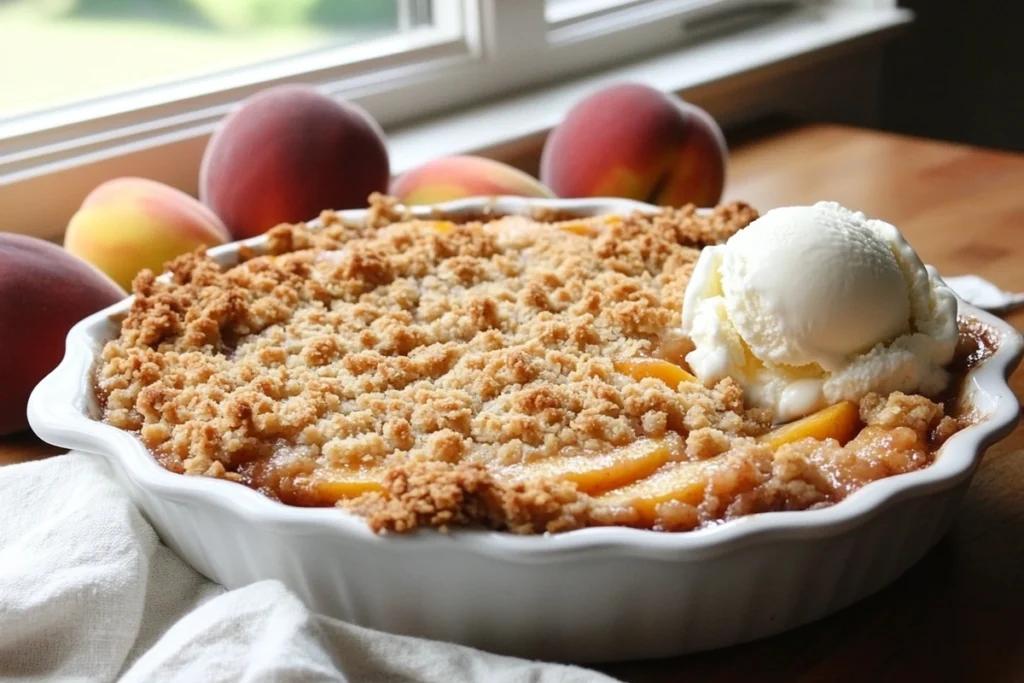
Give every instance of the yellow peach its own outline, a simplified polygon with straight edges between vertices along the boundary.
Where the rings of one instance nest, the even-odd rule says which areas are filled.
[[[644,440],[600,454],[585,454],[557,457],[508,468],[500,474],[513,482],[543,477],[573,482],[581,492],[596,495],[626,485],[650,475],[670,459],[670,450],[666,444],[653,440]]]
[[[552,192],[538,181],[527,174],[513,167],[488,158],[473,156],[454,156],[435,160],[405,173],[392,184],[390,193],[406,204],[432,204],[457,199],[478,196],[512,195],[531,197],[553,197]]]
[[[456,229],[456,224],[450,221],[441,220],[437,221],[429,221],[428,223],[429,227],[439,233],[444,234],[451,232]]]
[[[596,237],[600,232],[600,225],[593,222],[575,221],[569,221],[556,224],[557,229],[586,237]]]
[[[357,471],[336,471],[319,473],[312,478],[309,483],[311,488],[315,491],[320,505],[332,505],[343,499],[353,498],[366,493],[383,493],[385,489],[383,483],[383,472],[375,470],[359,470]]]
[[[665,503],[675,501],[694,506],[698,505],[703,499],[710,471],[716,464],[716,458],[704,461],[678,462],[669,463],[650,476],[631,485],[616,489],[597,497],[594,502],[598,507],[623,508],[633,508],[638,513],[643,524],[652,525],[658,517],[658,507]]]
[[[614,366],[616,371],[629,376],[638,381],[645,378],[654,378],[662,380],[665,384],[674,389],[684,382],[697,382],[696,378],[680,366],[665,360],[650,358],[642,358],[615,362]]]
[[[822,440],[831,438],[844,445],[856,434],[859,424],[859,410],[856,403],[845,401],[828,407],[795,421],[776,428],[762,438],[775,448],[807,438]]]
[[[168,260],[202,246],[213,246],[226,242],[229,238],[226,228],[213,212],[185,193],[157,182],[140,178],[119,178],[104,183],[90,193],[69,223],[63,244],[67,250],[96,266],[124,288],[130,288],[132,280],[139,271],[146,268],[159,272]]]

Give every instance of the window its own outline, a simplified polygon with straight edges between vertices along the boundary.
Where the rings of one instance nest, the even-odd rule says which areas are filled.
[[[895,0],[0,0],[0,61],[4,73],[0,90],[0,210],[15,213],[28,232],[53,233],[89,188],[111,175],[146,174],[189,190],[205,137],[235,104],[260,89],[283,81],[311,82],[330,94],[359,103],[387,128],[451,110],[703,42],[748,27],[768,26],[798,12],[811,14],[824,8],[864,15],[895,7]],[[19,206],[29,202],[52,210]],[[49,179],[61,176],[59,190]]]
[[[378,89],[395,90],[387,79],[403,67],[421,68],[439,58],[468,55],[462,0],[144,0],[0,0],[0,62],[6,65],[0,96],[0,183],[90,155],[114,153],[121,149],[207,131],[233,104],[260,89],[277,82],[302,80],[348,96]]]
[[[429,16],[413,16],[410,3],[387,0],[368,2],[350,0],[277,2],[273,0],[202,0],[166,1],[82,0],[55,3],[30,0],[15,0],[0,5],[0,63],[21,66],[5,70],[4,88],[0,92],[0,117],[8,118],[46,108],[183,79],[321,49],[338,47],[411,32],[430,23]]]

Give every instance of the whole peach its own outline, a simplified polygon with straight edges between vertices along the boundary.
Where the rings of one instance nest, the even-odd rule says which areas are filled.
[[[205,151],[200,172],[200,197],[223,221],[236,239],[258,235],[281,223],[305,221],[317,216],[323,209],[345,209],[365,206],[371,192],[385,192],[391,172],[383,135],[376,123],[359,107],[332,99],[305,85],[284,85],[267,89],[249,99],[243,106],[228,117],[211,139]]]
[[[724,187],[727,150],[723,134],[714,119],[703,110],[674,96],[644,85],[628,83],[612,86],[597,92],[577,104],[548,138],[543,149],[540,178],[560,197],[618,196],[663,205],[680,206],[690,203],[706,207],[718,204]]]
[[[456,199],[478,196],[511,195],[530,197],[554,197],[553,193],[533,177],[509,165],[483,157],[466,155],[441,158],[422,165],[403,174],[392,185],[390,193],[405,204],[431,204]]]
[[[159,272],[168,260],[202,246],[213,246],[226,242],[229,238],[226,228],[210,210],[184,192],[151,180],[127,177],[106,181],[91,192],[71,220],[65,234],[64,245],[67,250],[93,264],[126,289],[130,289],[132,279],[143,267]]]
[[[115,283],[97,269],[52,243],[23,235],[0,233],[0,376],[2,383],[0,394],[0,436],[27,428],[26,407],[29,395],[34,386],[57,365],[63,356],[66,336],[70,328],[81,319],[122,299],[126,295]]]

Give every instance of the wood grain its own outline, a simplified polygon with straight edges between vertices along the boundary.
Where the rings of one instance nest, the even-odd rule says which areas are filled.
[[[812,625],[756,643],[683,658],[609,665],[601,669],[628,682],[772,682],[913,681],[1024,681],[1024,433],[1020,426],[1010,437],[990,449],[975,478],[952,531],[928,556],[890,587],[852,607]],[[1008,289],[1024,290],[1024,160],[1022,156],[828,125],[798,127],[743,143],[733,151],[727,197],[747,200],[760,209],[832,199],[898,225],[925,260],[946,274],[977,273]],[[0,439],[0,464],[36,459],[57,451],[27,435]],[[1018,370],[1011,381],[1018,398],[1024,394],[1024,371]],[[1008,317],[1018,329],[1024,329],[1024,312]]]
[[[61,452],[58,448],[45,443],[36,438],[34,434],[27,432],[0,438],[0,466],[20,463],[45,458]]]
[[[935,549],[893,585],[838,614],[786,634],[750,644],[677,659],[603,666],[604,672],[630,682],[803,683],[946,681],[1024,682],[1024,427],[1020,427],[988,451],[965,499],[953,529]],[[727,198],[747,200],[760,209],[831,199],[896,224],[924,259],[945,274],[977,273],[1008,289],[1024,291],[1024,156],[827,125],[801,127],[746,143],[734,151]],[[1010,381],[1018,398],[1024,395],[1024,370],[1018,369]],[[1006,318],[1019,330],[1024,330],[1024,311]]]

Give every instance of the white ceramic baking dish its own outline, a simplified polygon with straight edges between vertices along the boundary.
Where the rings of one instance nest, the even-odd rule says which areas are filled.
[[[930,468],[873,482],[833,507],[813,511],[766,513],[687,533],[673,534],[623,528],[594,528],[557,535],[524,537],[494,532],[462,530],[445,535],[429,530],[409,536],[374,536],[360,519],[335,509],[305,509],[278,504],[243,486],[223,480],[175,475],[161,468],[134,435],[99,422],[90,373],[102,343],[118,333],[117,317],[129,308],[130,299],[83,320],[69,333],[65,360],[33,391],[28,410],[32,429],[51,444],[103,455],[167,545],[203,574],[230,588],[263,579],[279,579],[317,611],[376,629],[458,642],[497,652],[537,658],[589,662],[668,656],[733,644],[777,633],[820,618],[878,590],[907,570],[944,534],[986,448],[1009,433],[1018,421],[1019,404],[1006,381],[1021,357],[1021,336],[1005,322],[962,303],[962,311],[992,328],[997,347],[993,356],[971,372],[965,386],[966,398],[982,418],[950,439]],[[624,200],[530,200],[501,198],[456,202],[440,207],[445,213],[477,212],[488,206],[499,213],[528,213],[541,206],[590,214],[654,209]],[[210,251],[223,264],[234,262],[238,244]],[[245,242],[258,248],[262,237]],[[361,211],[343,213],[358,220]]]

